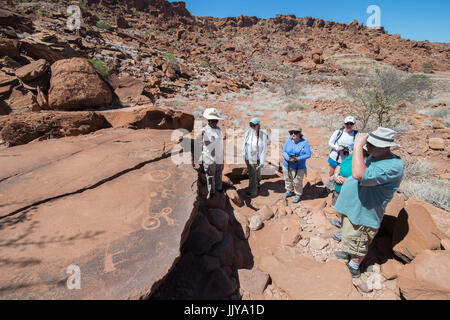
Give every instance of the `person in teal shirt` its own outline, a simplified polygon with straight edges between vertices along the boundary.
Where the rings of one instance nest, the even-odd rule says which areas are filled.
[[[387,128],[380,127],[370,134],[358,135],[355,140],[354,151],[352,159],[352,176],[348,178],[342,186],[339,196],[334,207],[336,211],[343,215],[342,230],[342,251],[336,251],[335,255],[339,258],[350,260],[347,265],[353,277],[360,277],[359,267],[367,253],[370,244],[379,230],[387,204],[392,200],[395,192],[400,186],[403,175],[403,164],[401,158],[392,153],[390,148],[399,144],[394,143],[395,131]],[[363,153],[364,144],[371,156],[364,162]]]

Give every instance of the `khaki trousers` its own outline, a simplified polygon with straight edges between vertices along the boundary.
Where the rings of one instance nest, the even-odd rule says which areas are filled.
[[[283,172],[285,183],[285,185],[286,191],[291,192],[295,192],[296,195],[302,195],[303,191],[303,178],[305,174],[305,169],[299,169],[297,170],[293,169],[289,169],[289,170],[283,166]]]

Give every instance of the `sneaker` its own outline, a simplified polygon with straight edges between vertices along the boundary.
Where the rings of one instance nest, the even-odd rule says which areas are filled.
[[[332,237],[333,239],[339,242],[342,240],[342,232],[337,232],[333,234]]]
[[[286,192],[283,196],[284,199],[286,199],[286,198],[294,196],[296,194],[293,192]]]
[[[331,225],[335,226],[339,228],[342,228],[342,225],[340,221],[336,219],[331,219],[329,220],[330,224],[333,224]]]
[[[296,195],[294,199],[292,201],[293,203],[297,203],[301,201],[301,196],[297,195]]]
[[[348,253],[344,251],[335,251],[334,254],[338,259],[349,260],[351,259],[351,255]]]
[[[359,278],[361,275],[361,271],[359,269],[355,269],[351,267],[347,262],[346,264],[352,276],[352,278]]]

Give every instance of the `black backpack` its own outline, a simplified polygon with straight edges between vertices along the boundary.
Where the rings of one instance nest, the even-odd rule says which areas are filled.
[[[338,134],[337,138],[335,139],[334,144],[336,144],[339,139],[340,139],[343,134],[344,128],[340,128]],[[357,130],[353,130],[354,134],[355,133],[353,137],[353,140],[355,140],[355,138],[358,133],[358,131]]]

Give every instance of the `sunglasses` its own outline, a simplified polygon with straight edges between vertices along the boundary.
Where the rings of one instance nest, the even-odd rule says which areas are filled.
[[[292,135],[299,135],[302,133],[298,131],[290,131],[289,134]]]
[[[345,125],[354,125],[354,123],[348,122],[349,123],[345,123]]]
[[[207,120],[211,123],[218,123],[218,120]]]
[[[252,123],[250,123],[249,126],[252,127],[252,128],[258,126]]]

